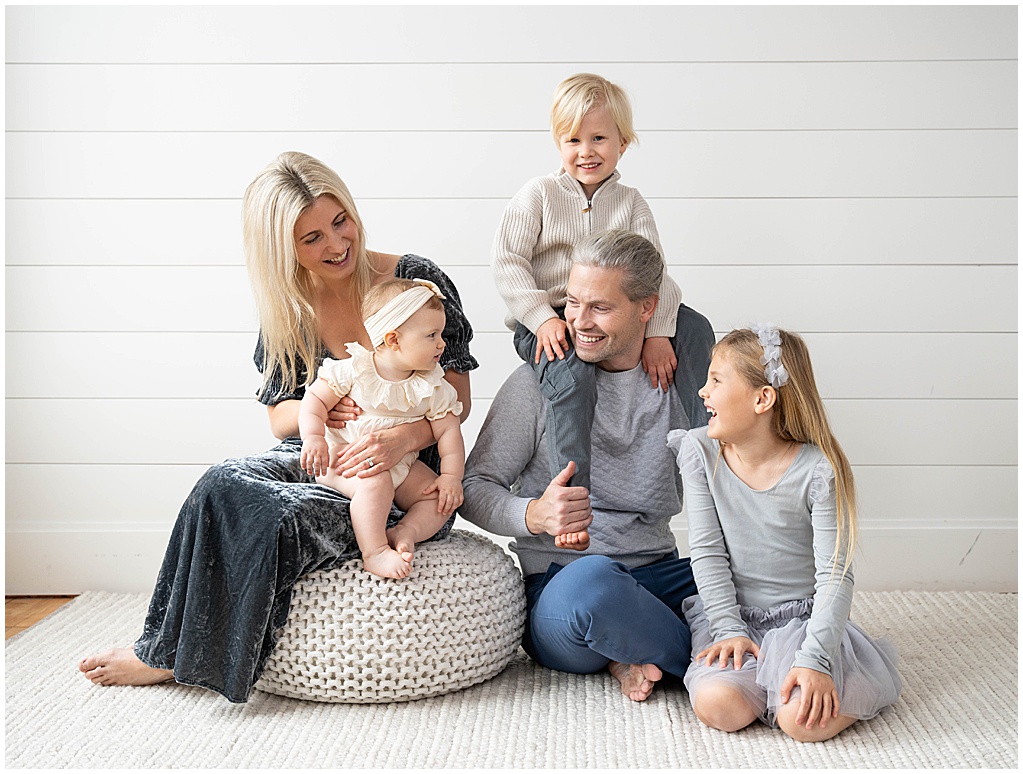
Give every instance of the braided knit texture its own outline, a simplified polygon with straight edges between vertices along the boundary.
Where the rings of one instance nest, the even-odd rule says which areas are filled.
[[[334,570],[313,572],[300,579],[294,589],[288,622],[256,688],[277,695],[324,702],[357,703],[399,702],[440,695],[482,682],[498,674],[508,665],[519,646],[525,619],[525,603],[522,578],[509,555],[486,537],[455,529],[445,540],[417,545],[412,575],[402,580],[380,578],[364,570],[357,558]]]

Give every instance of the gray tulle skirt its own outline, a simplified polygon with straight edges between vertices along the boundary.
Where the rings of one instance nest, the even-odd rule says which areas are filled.
[[[740,670],[711,666],[695,661],[695,655],[712,644],[709,621],[699,595],[683,601],[682,609],[691,630],[693,661],[683,679],[691,698],[709,681],[723,681],[740,693],[764,724],[777,728],[776,716],[781,705],[780,689],[805,638],[805,632],[813,606],[813,598],[789,602],[766,610],[741,605],[740,614],[749,629],[749,636],[760,648],[759,658],[746,654]],[[852,621],[847,621],[832,677],[839,695],[841,715],[869,720],[898,699],[903,684],[897,670],[897,656],[894,646],[886,640],[875,640]]]

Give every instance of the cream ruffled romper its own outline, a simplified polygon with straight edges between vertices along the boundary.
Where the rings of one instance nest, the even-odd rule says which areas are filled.
[[[383,379],[376,370],[372,352],[356,342],[345,344],[351,358],[344,360],[325,359],[318,372],[319,378],[325,379],[338,397],[350,396],[363,411],[356,420],[347,423],[343,429],[326,428],[326,439],[331,447],[348,445],[367,433],[422,419],[437,420],[449,413],[459,416],[463,410],[455,388],[444,379],[444,370],[438,364],[431,370],[416,371],[407,379],[395,382]],[[410,451],[389,471],[395,489],[404,481],[419,453]]]

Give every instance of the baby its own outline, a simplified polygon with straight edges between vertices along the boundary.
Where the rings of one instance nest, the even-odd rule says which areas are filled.
[[[373,347],[370,351],[355,341],[345,345],[351,357],[345,360],[326,359],[302,401],[298,420],[302,441],[301,466],[319,482],[350,496],[352,525],[366,570],[381,577],[404,578],[411,573],[414,544],[435,535],[461,503],[465,453],[458,417],[463,410],[454,387],[446,381],[439,360],[445,348],[443,296],[435,284],[430,281],[394,279],[375,286],[367,293],[363,305],[364,324]],[[425,418],[431,424],[440,457],[440,476],[436,474],[412,453],[407,454],[385,475],[345,478],[332,467],[347,445],[366,433]],[[347,395],[363,410],[357,419],[337,430],[326,427],[327,414]],[[399,524],[387,531],[386,524],[392,501],[407,513]]]

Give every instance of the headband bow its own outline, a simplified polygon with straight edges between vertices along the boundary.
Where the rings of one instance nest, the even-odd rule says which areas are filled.
[[[761,324],[757,323],[750,326],[751,330],[758,335],[759,342],[763,348],[764,352],[760,359],[760,363],[765,366],[765,377],[768,383],[777,390],[789,381],[789,374],[781,362],[781,338],[779,330],[771,323]]]
[[[435,283],[422,279],[413,279],[417,286],[401,293],[389,301],[380,309],[365,320],[364,324],[374,349],[382,344],[387,333],[394,330],[405,322],[431,298],[436,297],[442,300],[446,298]]]

